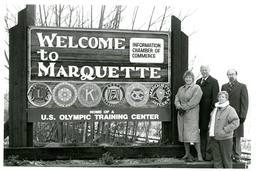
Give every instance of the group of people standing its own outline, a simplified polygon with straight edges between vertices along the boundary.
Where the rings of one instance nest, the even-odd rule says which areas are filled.
[[[190,150],[190,143],[193,143],[196,149],[198,161],[209,161],[214,160],[214,168],[232,168],[232,161],[237,163],[240,162],[241,156],[241,139],[244,135],[244,121],[245,121],[248,109],[248,93],[246,85],[237,81],[237,71],[233,69],[227,70],[227,76],[230,81],[222,86],[220,92],[218,81],[210,75],[210,69],[208,65],[201,65],[200,70],[202,77],[195,82],[195,77],[192,71],[185,71],[183,78],[186,84],[179,88],[175,97],[175,101],[174,103],[178,111],[177,122],[178,120],[178,125],[179,141],[184,142],[185,152],[183,159],[187,159],[191,157]]]

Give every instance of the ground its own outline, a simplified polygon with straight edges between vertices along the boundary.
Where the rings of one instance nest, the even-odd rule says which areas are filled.
[[[111,157],[110,154],[106,153],[101,157],[103,158],[92,160],[65,160],[43,161],[31,161],[25,160],[21,161],[16,159],[18,157],[16,156],[10,156],[7,161],[6,159],[4,162],[4,166],[16,166],[39,167],[92,167],[90,168],[99,167],[132,167],[139,168],[137,167],[144,168],[212,168],[213,166],[213,162],[197,162],[194,157],[193,159],[195,160],[186,161],[181,159],[175,158],[145,158],[141,157],[134,159],[120,159]],[[234,168],[248,168],[251,164],[247,164],[243,163],[233,165]]]
[[[131,165],[148,164],[152,164],[163,163],[161,164],[168,163],[174,163],[185,162],[180,159],[174,158],[145,158],[141,157],[134,159],[124,159],[114,158],[108,153],[104,153],[101,159],[85,160],[64,160],[44,161],[36,161],[22,160],[18,160],[18,156],[9,156],[9,158],[8,159],[4,161],[4,166],[46,166],[53,167],[57,166],[60,167],[65,166],[82,167],[90,166],[88,167],[109,166],[118,166]]]
[[[127,159],[114,159],[111,163],[111,160],[107,160],[102,158],[101,159],[95,160],[64,160],[44,161],[30,161],[26,160],[20,161],[5,161],[5,166],[22,166],[43,167],[108,167],[106,166],[114,167],[135,166],[144,165],[148,165],[146,166],[161,164],[159,165],[172,164],[170,163],[177,164],[182,164],[186,161],[175,158],[147,158]]]

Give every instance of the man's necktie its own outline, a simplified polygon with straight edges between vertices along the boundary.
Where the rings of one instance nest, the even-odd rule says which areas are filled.
[[[205,79],[202,78],[201,83],[202,86],[205,82]]]
[[[234,82],[230,83],[229,84],[229,91],[231,92],[233,88],[234,84]]]

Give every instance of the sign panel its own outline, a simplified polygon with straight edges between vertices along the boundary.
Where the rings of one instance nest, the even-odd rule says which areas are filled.
[[[170,38],[168,33],[156,32],[113,31],[76,29],[52,28],[33,27],[29,29],[29,81],[33,82],[42,81],[40,82],[63,81],[105,81],[118,82],[122,79],[128,82],[168,82],[168,56],[169,54],[168,47],[170,47]]]
[[[29,27],[28,32],[28,102],[28,121],[31,122],[90,121],[88,122],[121,120],[128,121],[139,120],[170,121],[170,99],[171,93],[170,86],[170,33],[166,32],[115,30],[80,29],[40,27]],[[110,110],[109,117],[104,111]],[[90,113],[93,111],[101,111],[101,113]]]

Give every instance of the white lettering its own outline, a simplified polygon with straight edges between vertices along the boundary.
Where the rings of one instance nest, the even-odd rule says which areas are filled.
[[[65,40],[67,39],[67,36],[57,36],[56,39],[57,39],[56,43],[57,41],[56,47],[62,48],[66,48],[67,46],[67,44],[65,44]]]
[[[69,77],[79,77],[80,76],[79,72],[79,68],[76,66],[68,66],[69,70]]]
[[[159,114],[132,114],[131,117],[133,120],[159,120]]]
[[[68,77],[68,76],[63,66],[61,66],[56,76],[56,77],[65,76],[63,77]]]
[[[158,70],[159,71],[162,70],[158,67],[151,67],[150,70],[150,78],[161,78],[161,75],[156,75]]]
[[[49,47],[55,47],[53,45],[53,41],[57,35],[57,33],[52,33],[51,36],[52,36],[51,40],[49,36],[45,36],[43,39],[42,33],[37,33],[38,39],[39,39],[40,47],[46,47],[45,42],[46,41],[48,45],[46,46]]]
[[[149,71],[149,68],[147,67],[138,67],[137,66],[136,71],[140,71],[139,70],[141,71],[140,78],[145,78],[145,71],[144,73],[145,70]]]
[[[134,71],[134,67],[121,67],[121,69],[119,70],[124,71],[125,69],[125,78],[130,78],[130,70]]]
[[[77,43],[74,42],[74,37],[72,36],[60,36],[56,33],[52,33],[51,35],[44,35],[41,33],[36,33],[39,41],[40,47],[47,47],[66,48],[82,48],[101,49],[116,49],[120,50],[121,49],[125,49],[125,44],[124,46],[125,40],[124,38],[116,38],[88,37],[82,37],[78,38]],[[114,47],[113,45],[114,43]]]
[[[96,120],[126,120],[128,119],[128,115],[126,114],[96,114],[94,115]]]
[[[84,40],[88,41],[88,37],[81,37],[78,41],[78,45],[82,48],[87,48],[88,46],[89,45],[85,45],[83,44],[83,40]]]
[[[125,42],[125,39],[117,38],[115,38],[115,49],[125,49],[125,46],[120,46],[119,48],[119,44],[120,45],[124,44],[122,43]]]
[[[49,74],[50,77],[55,77],[54,71],[55,63],[56,62],[52,63],[51,64],[50,62],[48,67],[45,67],[43,62],[38,62],[38,75],[39,77],[46,76]],[[44,72],[44,76],[42,72],[42,70]]]
[[[119,78],[119,74],[116,74],[119,69],[118,67],[108,67],[109,71],[109,78]],[[117,75],[114,75],[115,74]]]
[[[80,77],[81,80],[93,80],[96,78],[119,78],[120,74],[125,76],[123,77],[127,78],[131,78],[131,74],[139,75],[140,77],[138,78],[161,78],[161,75],[159,75],[158,71],[162,71],[160,67],[129,67],[107,66],[94,66],[96,67],[88,66],[84,66],[80,68],[76,66],[62,66],[64,65],[58,66],[60,67],[55,66],[56,62],[50,62],[47,67],[44,62],[38,62],[38,77],[44,77],[48,76],[51,77]],[[148,72],[147,74],[145,73]]]

